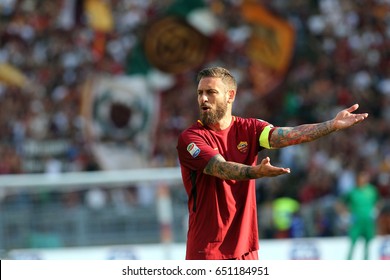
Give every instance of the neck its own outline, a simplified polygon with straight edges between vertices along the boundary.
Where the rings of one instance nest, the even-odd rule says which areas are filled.
[[[232,121],[232,115],[230,114],[223,118],[218,122],[214,124],[210,124],[207,126],[211,129],[215,131],[220,131],[225,129],[229,127]]]

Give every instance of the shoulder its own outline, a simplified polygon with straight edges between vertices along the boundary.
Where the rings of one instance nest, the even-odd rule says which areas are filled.
[[[249,127],[258,127],[263,128],[263,127],[271,125],[270,123],[264,120],[257,118],[248,118],[236,117],[235,115],[235,122],[237,125]]]
[[[370,183],[369,182],[369,187],[374,194],[378,194],[379,193],[377,187],[374,185]]]
[[[203,134],[207,132],[207,129],[204,128],[200,121],[197,121],[197,122],[193,124],[189,127],[182,131],[179,136],[182,137],[184,137],[190,135],[198,135]]]
[[[178,143],[180,146],[180,143],[188,143],[204,137],[208,132],[209,131],[205,128],[204,128],[202,124],[198,121],[186,129],[181,132],[178,138]]]

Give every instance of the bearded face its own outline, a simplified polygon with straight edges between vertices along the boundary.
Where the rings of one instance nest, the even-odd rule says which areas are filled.
[[[215,106],[211,106],[210,104],[204,104],[200,106],[200,118],[203,124],[206,125],[210,125],[215,124],[221,120],[225,115],[227,111],[228,107],[227,99],[226,101],[225,99],[215,103]]]
[[[205,77],[200,79],[197,90],[198,98],[198,102],[200,113],[200,119],[203,124],[210,127],[219,124],[230,114],[229,110],[231,110],[231,103],[234,99],[233,91],[223,82],[221,78],[215,77]],[[225,120],[227,122],[231,120]]]

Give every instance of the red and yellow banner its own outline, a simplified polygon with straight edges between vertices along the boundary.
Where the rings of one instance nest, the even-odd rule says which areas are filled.
[[[244,19],[251,25],[252,33],[247,46],[247,54],[251,61],[251,74],[254,82],[261,94],[267,93],[280,83],[284,76],[289,66],[293,54],[295,39],[295,31],[289,22],[273,14],[257,3],[250,1],[245,1],[240,8]]]
[[[111,8],[108,1],[98,0],[87,0],[85,3],[85,10],[87,17],[88,24],[96,31],[105,32],[109,32],[113,30],[114,26],[114,22],[112,13]]]

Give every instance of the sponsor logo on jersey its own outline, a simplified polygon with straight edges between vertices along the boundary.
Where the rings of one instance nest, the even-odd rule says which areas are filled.
[[[242,153],[246,153],[248,150],[248,143],[246,141],[242,141],[237,145],[237,149]]]
[[[191,143],[187,146],[187,150],[191,155],[194,158],[196,158],[199,154],[201,150],[197,147],[195,143],[191,142],[193,143]]]

